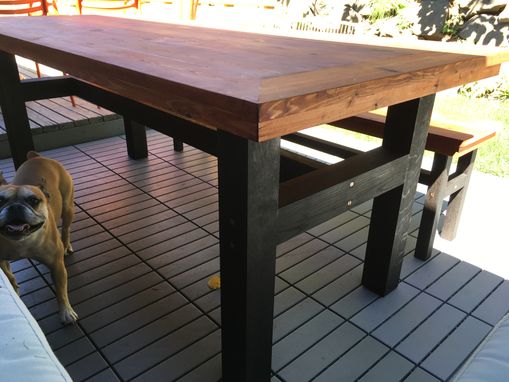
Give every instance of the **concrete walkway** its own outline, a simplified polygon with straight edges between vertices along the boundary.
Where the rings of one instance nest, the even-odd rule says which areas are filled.
[[[509,213],[509,204],[507,200],[509,193],[509,179],[482,173],[475,171],[472,176],[458,232],[456,239],[450,242],[442,239],[437,235],[434,247],[446,253],[496,274],[506,279],[509,279],[509,225],[508,221]]]

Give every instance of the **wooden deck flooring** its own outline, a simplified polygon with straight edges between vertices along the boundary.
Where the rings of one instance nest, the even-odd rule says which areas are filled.
[[[217,185],[216,159],[187,145],[183,153],[173,152],[171,139],[151,131],[149,135],[149,159],[136,161],[127,158],[124,138],[118,137],[53,150],[44,154],[62,162],[74,177],[76,190],[76,217],[73,224],[72,239],[75,253],[66,258],[69,280],[70,300],[81,318],[76,326],[62,327],[59,321],[52,284],[46,268],[26,260],[13,263],[23,300],[40,324],[56,354],[76,381],[220,381],[221,375],[219,291],[211,291],[207,286],[208,277],[219,272]],[[412,256],[415,232],[408,242],[400,287],[385,298],[380,298],[360,285],[371,203],[366,203],[280,245],[277,252],[273,362],[274,381],[443,381],[448,379],[509,308],[509,281],[443,253],[435,252],[431,260],[423,263]],[[0,168],[8,179],[14,175],[11,160],[0,160]],[[415,202],[412,229],[416,230],[422,206],[422,196]]]
[[[75,97],[76,106],[72,106],[70,97],[33,101],[26,103],[30,126],[35,143],[38,149],[49,149],[64,145],[74,144],[121,134],[123,130],[121,117],[104,108],[100,108],[82,99]],[[8,147],[6,132],[2,113],[0,108],[0,158],[5,158],[10,155]],[[25,78],[35,78],[36,74],[33,68],[18,66],[20,74]]]

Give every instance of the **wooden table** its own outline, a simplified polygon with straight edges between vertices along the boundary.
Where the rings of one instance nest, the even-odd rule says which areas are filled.
[[[24,101],[74,94],[124,115],[129,154],[136,158],[147,156],[144,124],[218,156],[219,183],[223,370],[224,381],[268,381],[270,376],[276,245],[365,201],[374,198],[362,284],[383,296],[398,285],[407,230],[435,92],[497,74],[501,62],[509,59],[507,51],[476,49],[474,53],[434,43],[404,47],[307,40],[93,16],[82,17],[0,18],[0,100],[15,164],[20,166],[28,149],[33,148]],[[280,183],[280,137],[314,125],[330,122],[389,105],[386,132],[382,147],[331,166],[308,172]],[[13,54],[17,54],[69,73],[72,77],[24,81],[20,82]]]

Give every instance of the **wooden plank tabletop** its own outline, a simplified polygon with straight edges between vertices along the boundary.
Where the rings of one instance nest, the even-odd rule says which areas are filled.
[[[252,140],[263,141],[321,123],[326,123],[498,74],[500,63],[509,60],[509,51],[476,48],[474,53],[442,44],[417,42],[406,48],[362,43],[334,42],[257,34],[98,16],[60,16],[56,17],[0,18],[0,49],[26,57],[58,69],[113,92],[214,129],[222,129]]]

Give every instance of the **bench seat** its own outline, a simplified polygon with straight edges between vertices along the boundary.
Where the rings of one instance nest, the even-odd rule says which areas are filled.
[[[432,121],[427,138],[426,149],[434,153],[433,162],[431,172],[422,168],[419,182],[428,186],[415,252],[415,256],[422,259],[428,259],[431,255],[434,239],[445,198],[449,197],[446,216],[440,233],[442,237],[448,240],[453,240],[456,235],[463,205],[478,148],[484,143],[496,136],[497,130],[492,124],[461,124],[442,121]],[[333,126],[379,138],[383,138],[385,125],[385,115],[383,111],[377,111],[329,123]],[[346,158],[360,153],[362,151],[300,133],[286,135],[283,139],[342,158]],[[451,172],[451,167],[453,156],[459,157],[455,171]]]

